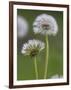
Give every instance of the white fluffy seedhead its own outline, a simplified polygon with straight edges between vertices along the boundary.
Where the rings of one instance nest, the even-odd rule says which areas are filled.
[[[18,16],[17,19],[17,34],[18,38],[23,38],[25,35],[26,37],[26,35],[28,32],[28,23],[25,18],[21,17],[23,16]]]
[[[58,31],[58,26],[56,21],[54,17],[50,15],[46,14],[42,14],[38,16],[37,17],[34,22],[33,25],[33,29],[35,34],[39,33],[43,35],[56,35],[56,34]]]

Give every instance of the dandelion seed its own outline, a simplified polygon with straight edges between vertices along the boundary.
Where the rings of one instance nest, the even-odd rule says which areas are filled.
[[[57,73],[56,75],[54,75],[50,78],[52,79],[63,78],[60,74],[60,77]]]

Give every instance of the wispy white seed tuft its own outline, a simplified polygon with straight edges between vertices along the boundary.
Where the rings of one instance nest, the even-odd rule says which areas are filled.
[[[25,35],[26,37],[26,35],[28,32],[28,23],[24,17],[20,16],[18,16],[17,19],[17,34],[18,38],[23,38]]]
[[[33,29],[35,34],[39,33],[43,35],[56,35],[56,34],[58,31],[58,26],[56,21],[54,17],[50,15],[46,14],[42,14],[38,16],[37,17],[34,22],[33,25]]]
[[[36,56],[39,52],[45,48],[45,45],[42,41],[33,39],[34,40],[29,40],[27,43],[23,44],[23,46],[21,52],[21,53],[25,55],[29,55],[33,57],[34,56]]]

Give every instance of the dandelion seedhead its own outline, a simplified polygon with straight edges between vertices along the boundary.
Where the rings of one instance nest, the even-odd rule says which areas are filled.
[[[22,51],[21,49],[22,54],[26,55],[30,55],[32,57],[36,56],[39,52],[45,48],[45,44],[41,41],[33,39],[34,40],[29,40],[27,43],[23,44]]]
[[[33,25],[33,29],[35,34],[39,33],[43,35],[55,35],[58,31],[58,26],[56,21],[54,17],[47,14],[42,14],[38,16],[37,17],[34,22]]]
[[[21,17],[23,16],[18,16],[17,19],[17,34],[18,38],[23,38],[25,35],[26,37],[26,35],[28,31],[28,23],[25,18]]]

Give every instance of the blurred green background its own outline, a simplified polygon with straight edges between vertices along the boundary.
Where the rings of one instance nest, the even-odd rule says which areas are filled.
[[[61,11],[51,11],[35,10],[30,10],[18,9],[17,11],[17,15],[23,16],[28,22],[29,24],[29,31],[27,36],[22,39],[17,39],[17,80],[35,80],[36,77],[35,76],[34,62],[33,58],[32,58],[29,56],[25,56],[22,54],[21,53],[22,44],[23,44],[29,40],[29,39],[33,39],[33,38],[41,40],[45,42],[45,37],[41,35],[37,34],[36,36],[33,32],[33,27],[32,25],[35,19],[38,15],[46,13],[44,14],[47,14],[52,15],[56,20],[58,24],[58,32],[56,36],[48,36],[49,42],[49,56],[48,67],[47,74],[47,78],[51,78],[52,76],[58,74],[56,75],[61,75],[62,77],[63,73],[63,12]],[[43,79],[44,75],[45,59],[45,48],[37,57],[38,71],[39,75],[39,79]]]

